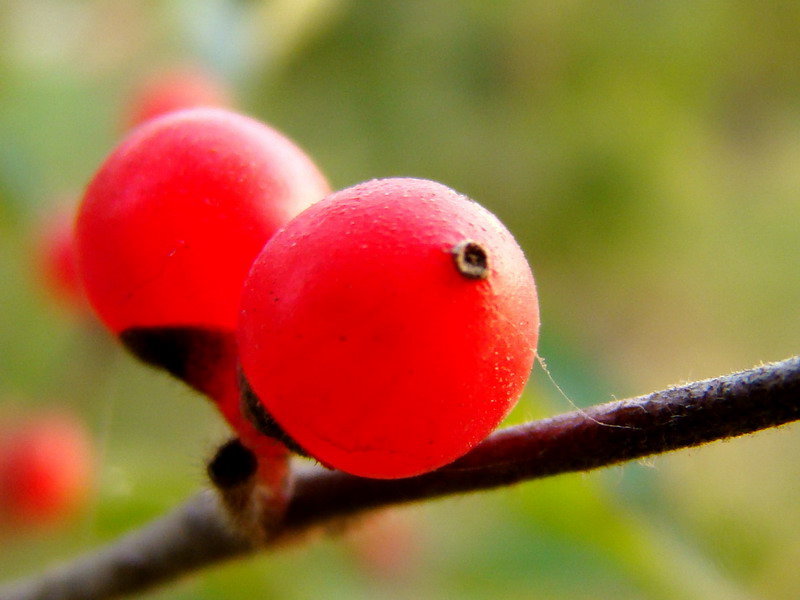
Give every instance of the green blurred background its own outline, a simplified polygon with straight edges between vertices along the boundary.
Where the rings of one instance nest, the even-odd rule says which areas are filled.
[[[97,452],[96,488],[90,505],[66,525],[39,535],[0,541],[0,579],[9,579],[98,546],[174,507],[204,484],[204,464],[226,431],[206,402],[166,376],[137,365],[95,326],[70,314],[45,294],[32,257],[41,220],[60,203],[73,201],[122,133],[122,116],[135,83],[155,70],[178,63],[200,65],[230,83],[240,109],[280,128],[308,150],[338,189],[377,176],[414,176],[435,179],[469,195],[497,213],[522,244],[537,276],[543,317],[541,353],[565,398],[538,365],[513,420],[532,418],[782,359],[797,352],[800,339],[800,3],[750,0],[593,1],[477,0],[281,0],[265,1],[3,0],[0,11],[0,408],[72,407],[88,424]],[[502,491],[409,507],[367,521],[344,537],[325,539],[204,572],[145,597],[156,599],[335,598],[796,599],[800,584],[800,430],[791,427],[591,474],[561,477]]]

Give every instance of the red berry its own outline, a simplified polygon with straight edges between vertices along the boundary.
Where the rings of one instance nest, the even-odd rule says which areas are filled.
[[[57,301],[76,312],[84,312],[86,308],[86,301],[77,270],[74,231],[74,215],[70,212],[62,212],[54,215],[44,223],[38,239],[38,265],[45,287]]]
[[[467,452],[495,428],[518,400],[533,364],[538,339],[539,315],[535,284],[522,250],[496,217],[476,203],[437,183],[413,179],[388,179],[367,182],[333,194],[300,214],[266,244],[245,282],[238,334],[241,364],[251,387],[266,411],[299,446],[321,462],[357,475],[382,478],[412,476],[443,466]]]
[[[90,301],[106,325],[117,334],[130,328],[180,326],[234,331],[242,282],[254,258],[272,233],[301,210],[327,193],[327,182],[309,158],[286,137],[256,120],[222,109],[197,108],[174,112],[151,121],[134,130],[110,155],[87,188],[76,227],[79,269]]]
[[[367,575],[380,580],[407,580],[417,574],[417,569],[422,566],[421,559],[425,545],[422,534],[422,528],[415,514],[405,511],[383,512],[371,515],[358,528],[351,528],[345,531],[345,549],[349,551],[356,563]]]
[[[156,73],[144,80],[134,92],[126,120],[127,126],[131,127],[176,110],[199,107],[225,107],[231,104],[230,94],[222,82],[216,79],[210,74],[198,68],[182,67]]]
[[[0,431],[0,521],[15,525],[42,525],[60,520],[79,507],[86,496],[90,485],[91,473],[91,455],[87,435],[82,426],[72,418],[62,415],[48,415],[29,419],[23,423],[5,423],[4,431]]]

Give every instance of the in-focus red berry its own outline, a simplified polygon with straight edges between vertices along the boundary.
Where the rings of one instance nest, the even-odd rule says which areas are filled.
[[[534,279],[521,249],[498,219],[478,204],[436,182],[413,179],[387,179],[367,182],[333,194],[303,212],[270,240],[256,260],[244,285],[238,334],[241,365],[248,382],[268,414],[306,452],[326,464],[357,475],[380,478],[406,477],[430,471],[457,459],[489,434],[509,412],[523,390],[534,359],[538,340],[539,314]]]
[[[231,105],[231,93],[223,83],[208,72],[196,67],[177,67],[155,73],[143,81],[133,93],[125,120],[128,128],[176,110],[200,107],[227,107]]]
[[[42,525],[53,523],[65,517],[78,508],[86,497],[90,486],[92,470],[92,461],[88,437],[82,426],[73,418],[60,414],[50,414],[36,417],[29,417],[23,422],[4,422],[0,434],[0,522],[11,527]]]
[[[288,138],[256,120],[222,109],[197,108],[174,112],[150,121],[133,131],[110,155],[94,177],[85,194],[76,229],[79,270],[90,301],[105,324],[117,335],[131,328],[190,327],[234,331],[242,283],[252,262],[268,238],[293,216],[328,192],[327,182],[312,161]]]

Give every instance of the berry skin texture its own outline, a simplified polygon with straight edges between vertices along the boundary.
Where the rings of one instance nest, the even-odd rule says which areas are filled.
[[[255,120],[224,109],[198,108],[169,113],[137,127],[110,155],[94,177],[85,194],[76,227],[79,271],[91,304],[112,332],[119,334],[130,328],[191,327],[234,332],[242,283],[252,262],[268,238],[294,215],[329,192],[324,177],[303,151],[280,133]]]
[[[74,419],[62,414],[47,414],[34,417],[30,417],[21,422],[3,423],[0,433],[0,524],[8,527],[21,528],[54,524],[67,517],[82,505],[89,491],[92,471],[92,461],[88,437],[82,426]]]
[[[486,437],[510,411],[523,390],[535,357],[539,326],[538,301],[533,277],[521,248],[496,217],[476,203],[433,181],[400,178],[370,181],[333,194],[300,214],[266,244],[244,284],[238,335],[241,366],[249,384],[266,411],[299,446],[322,463],[356,475],[377,478],[397,478],[422,474],[452,462]]]

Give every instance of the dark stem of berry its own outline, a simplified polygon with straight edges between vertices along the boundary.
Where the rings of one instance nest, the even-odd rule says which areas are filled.
[[[484,248],[476,242],[471,240],[466,240],[457,244],[451,251],[458,271],[464,276],[470,279],[484,279],[488,277],[489,273],[489,261],[488,256]]]
[[[175,327],[135,327],[124,330],[119,337],[125,348],[144,363],[164,370],[204,394],[214,396],[213,387],[220,364],[235,357],[235,338],[232,332],[223,331],[191,326],[177,326]]]
[[[310,457],[308,453],[283,429],[265,407],[253,391],[242,371],[239,368],[239,387],[241,395],[240,411],[253,425],[259,432],[281,442],[291,451],[301,456]]]
[[[218,492],[220,501],[225,510],[233,528],[256,544],[265,544],[270,532],[274,530],[274,523],[278,522],[285,506],[282,502],[277,513],[273,490],[264,486],[257,476],[259,466],[257,457],[236,438],[222,445],[219,449],[207,468],[208,475]]]
[[[258,464],[256,456],[240,442],[239,438],[234,438],[219,448],[216,454],[207,467],[209,477],[214,486],[221,490],[232,488],[245,484],[256,475]]]

